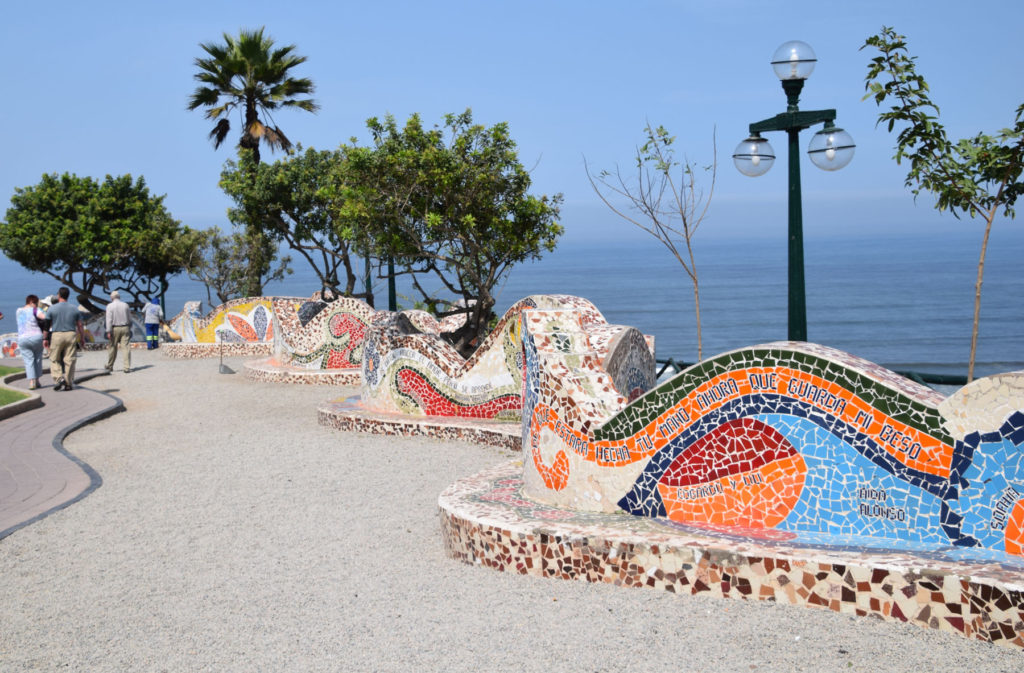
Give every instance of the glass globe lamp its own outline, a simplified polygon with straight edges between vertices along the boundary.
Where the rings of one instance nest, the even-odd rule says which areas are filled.
[[[780,80],[805,80],[810,76],[814,69],[817,60],[814,50],[805,42],[794,40],[785,43],[778,48],[773,55],[771,63],[775,73]]]
[[[825,124],[824,128],[813,136],[808,147],[808,156],[817,167],[827,171],[833,171],[838,170],[848,165],[854,156],[855,144],[850,134],[830,122]]]
[[[775,152],[767,140],[755,133],[738,145],[732,157],[738,170],[745,175],[755,177],[765,174],[773,165],[775,158]]]

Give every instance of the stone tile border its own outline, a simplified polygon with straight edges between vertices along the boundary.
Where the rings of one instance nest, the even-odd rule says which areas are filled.
[[[102,342],[88,342],[83,345],[83,350],[88,351],[105,351],[109,349],[109,342],[104,341]],[[145,349],[148,345],[143,341],[131,341],[128,346],[133,350]]]
[[[681,594],[705,593],[720,597],[767,600],[910,623],[1008,647],[1024,648],[1024,572],[996,564],[964,563],[952,559],[907,553],[798,547],[750,540],[737,541],[679,530],[648,519],[621,514],[578,513],[530,501],[522,496],[522,461],[512,461],[457,482],[441,493],[438,503],[445,548],[450,557],[468,563],[521,574],[658,589]]]
[[[224,357],[247,356],[253,357],[258,356],[269,356],[272,352],[273,344],[269,342],[258,342],[254,343],[162,343],[159,349],[167,357],[177,359],[195,359],[219,357],[223,351]]]
[[[29,396],[25,399],[16,401],[6,405],[0,406],[0,420],[9,418],[23,412],[43,406],[43,402],[41,396],[32,390],[19,390],[7,385],[14,381],[26,378],[25,372],[15,372],[4,376],[2,379],[2,387],[24,394]]]
[[[318,408],[318,421],[321,425],[345,431],[395,436],[424,436],[438,439],[471,442],[516,451],[521,450],[521,436],[522,428],[520,422],[498,422],[456,417],[414,416],[404,414],[376,412],[362,408],[359,403],[359,396],[328,401]]]
[[[362,380],[360,369],[310,369],[280,364],[274,357],[264,359],[248,361],[243,364],[244,374],[248,380],[263,382],[314,385],[330,385],[352,387],[359,386]]]

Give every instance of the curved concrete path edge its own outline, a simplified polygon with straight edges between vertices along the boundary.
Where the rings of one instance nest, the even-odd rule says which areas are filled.
[[[0,421],[26,411],[43,406],[42,399],[40,395],[30,390],[19,390],[9,385],[11,382],[25,378],[25,372],[16,372],[3,376],[0,382],[4,388],[27,395],[29,396],[25,399],[0,406]]]
[[[72,422],[58,431],[52,442],[52,448],[78,466],[89,478],[89,485],[82,491],[73,497],[19,523],[0,531],[0,540],[23,528],[43,519],[80,501],[89,495],[102,485],[103,479],[94,468],[67,450],[63,444],[65,438],[71,433],[80,428],[126,410],[123,401],[114,395],[89,388],[80,388],[95,394],[109,398],[112,402],[109,406]],[[84,377],[76,377],[75,386],[80,386],[82,382],[103,374],[97,373]],[[12,380],[20,377],[15,373]]]

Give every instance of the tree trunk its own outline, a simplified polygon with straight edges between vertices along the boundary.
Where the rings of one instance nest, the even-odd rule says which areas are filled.
[[[696,276],[694,276],[693,283],[693,288],[695,307],[695,313],[697,340],[697,348],[698,354],[697,363],[701,362],[703,360],[702,353],[702,338],[701,319],[699,293],[699,288]]]
[[[263,292],[262,275],[269,270],[272,260],[267,256],[268,238],[260,226],[261,214],[253,213],[247,213],[246,234],[250,256],[244,284],[244,295],[252,297],[262,296]],[[259,149],[259,138],[252,136],[249,131],[252,125],[258,118],[253,100],[247,100],[245,119],[245,125],[239,144],[241,148],[251,151],[252,155],[252,169],[251,180],[255,183],[258,167],[261,160]]]
[[[984,266],[988,242],[994,214],[987,219],[980,255],[975,290],[975,296],[971,343],[967,379],[969,384],[973,379],[974,368],[976,357],[980,315],[980,305]]]

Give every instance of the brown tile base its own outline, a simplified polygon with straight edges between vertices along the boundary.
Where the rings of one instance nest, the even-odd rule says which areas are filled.
[[[415,416],[368,411],[360,406],[358,396],[346,399],[340,399],[325,403],[318,408],[318,418],[321,425],[347,431],[396,436],[424,436],[447,440],[464,441],[517,451],[521,449],[521,424],[517,422],[498,422],[461,418],[429,416]]]
[[[104,351],[109,349],[109,342],[104,341],[102,342],[88,342],[83,345],[83,350],[88,351]],[[146,349],[147,345],[144,341],[142,342],[130,342],[129,347],[134,350],[139,349]]]
[[[824,548],[804,548],[764,541],[737,541],[683,531],[654,520],[623,514],[603,514],[568,511],[530,501],[522,495],[522,464],[515,460],[454,483],[439,498],[440,519],[447,554],[463,562],[523,574],[657,589],[684,594],[706,593],[721,597],[769,600],[894,621],[903,621],[1009,647],[1024,648],[1024,573],[994,564],[977,564],[900,553]]]
[[[224,357],[247,356],[268,356],[272,353],[273,344],[269,342],[257,342],[255,343],[176,343],[162,344],[159,349],[165,356],[176,359],[198,359],[219,357],[222,352]]]
[[[279,364],[275,357],[245,362],[243,366],[245,377],[250,380],[261,382],[313,385],[358,386],[361,382],[361,373],[359,369],[308,369]]]

